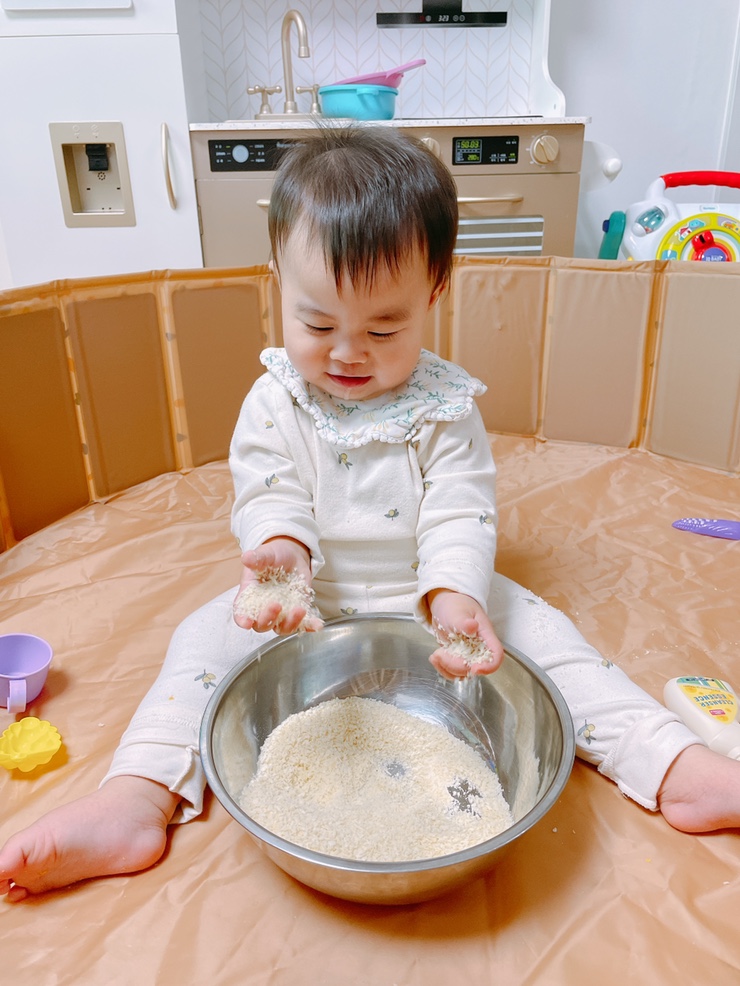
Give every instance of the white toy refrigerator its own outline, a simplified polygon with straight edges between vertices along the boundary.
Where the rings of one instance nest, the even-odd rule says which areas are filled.
[[[0,118],[3,132],[0,159],[0,289],[64,278],[107,275],[156,269],[203,267],[188,129],[188,98],[197,101],[197,88],[189,84],[183,65],[181,29],[174,0],[17,0],[0,0]],[[202,114],[202,107],[194,105],[189,112]]]

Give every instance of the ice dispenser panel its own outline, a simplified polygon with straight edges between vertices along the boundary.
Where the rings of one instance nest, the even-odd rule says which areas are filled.
[[[136,226],[122,123],[116,122],[82,123],[53,123],[49,124],[55,164],[65,222],[68,227]]]

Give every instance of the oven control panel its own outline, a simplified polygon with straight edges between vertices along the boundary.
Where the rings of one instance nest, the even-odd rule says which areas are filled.
[[[241,138],[236,139],[208,140],[210,167],[211,173],[230,172],[256,172],[275,171],[284,153],[290,145],[290,140],[278,138],[261,138],[253,139]]]
[[[440,138],[421,137],[430,146],[454,168],[475,169],[494,169],[528,164],[537,168],[562,164],[560,144],[554,135],[547,133],[536,133],[529,142],[525,138],[523,146],[521,134],[513,132],[490,134],[472,133],[447,136],[448,144],[443,154]],[[291,138],[275,137],[241,136],[207,139],[209,174],[274,172],[291,143]],[[565,166],[561,170],[571,170]]]
[[[211,173],[236,172],[268,172],[275,171],[285,151],[290,145],[290,140],[277,138],[208,140],[210,168]],[[496,135],[492,136],[453,136],[451,164],[457,166],[516,165],[519,161],[519,135]]]

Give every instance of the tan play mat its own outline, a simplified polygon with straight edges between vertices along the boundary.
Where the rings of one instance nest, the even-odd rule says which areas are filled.
[[[627,800],[592,768],[577,762],[564,795],[540,825],[521,839],[490,875],[438,901],[395,909],[346,904],[302,887],[265,859],[243,830],[209,797],[203,819],[173,829],[166,858],[146,873],[86,883],[14,906],[0,903],[0,948],[3,982],[63,986],[215,984],[219,986],[370,986],[502,983],[507,986],[647,983],[734,984],[740,981],[740,838],[737,834],[683,835]],[[45,690],[28,711],[57,725],[65,747],[45,769],[0,774],[1,840],[57,804],[95,789],[128,718],[157,671],[171,632],[184,615],[237,580],[238,560],[228,526],[230,483],[225,463],[217,463],[151,480],[105,503],[93,504],[27,538],[3,557],[0,587],[0,631],[32,630],[52,641],[56,657]],[[641,451],[494,436],[501,505],[500,569],[567,611],[587,637],[656,696],[669,676],[698,672],[740,682],[740,543],[676,531],[670,522],[684,515],[737,516],[738,479]]]
[[[25,774],[0,769],[0,843],[48,809],[96,789],[128,720],[160,667],[172,631],[189,612],[238,581],[240,559],[229,529],[231,485],[225,458],[239,404],[260,369],[258,353],[281,340],[276,287],[266,267],[246,270],[161,272],[83,282],[59,282],[0,293],[0,633],[31,632],[50,640],[55,656],[46,686],[27,712],[55,724],[65,742],[49,764]],[[722,677],[740,689],[740,543],[678,531],[671,522],[684,516],[740,518],[740,264],[632,263],[551,258],[484,260],[460,259],[450,292],[430,322],[427,346],[483,378],[490,388],[479,402],[499,468],[500,570],[567,612],[590,641],[658,698],[667,679],[688,673]],[[211,796],[202,819],[172,828],[166,857],[147,872],[81,884],[12,906],[0,899],[0,980],[20,986],[639,986],[736,986],[740,981],[740,834],[685,835],[626,799],[594,769],[577,761],[562,798],[538,826],[515,843],[492,873],[435,902],[397,908],[348,904],[304,888],[272,864]],[[17,718],[2,712],[0,731]]]

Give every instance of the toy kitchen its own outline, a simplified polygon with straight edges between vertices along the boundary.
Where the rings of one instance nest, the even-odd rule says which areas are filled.
[[[311,23],[297,11],[289,11],[268,37],[252,36],[252,65],[244,100],[234,108],[241,112],[248,106],[253,115],[220,123],[189,125],[204,263],[206,267],[250,266],[270,259],[266,215],[275,169],[290,142],[318,125],[346,125],[361,120],[400,129],[420,139],[449,167],[457,185],[460,223],[456,253],[479,256],[573,255],[585,119],[565,117],[565,98],[550,78],[546,66],[550,0],[538,0],[533,4],[487,4],[497,9],[477,13],[463,12],[460,0],[415,0],[409,13],[383,13],[383,1],[371,4],[373,29],[366,39],[354,37],[348,47],[356,47],[354,62],[337,59],[336,48],[316,52],[314,63],[322,66],[320,83],[306,74],[302,64],[312,50]],[[395,68],[377,69],[385,58],[382,42],[392,34],[406,41],[393,49],[400,58],[409,57]],[[467,41],[463,66],[451,64],[444,47],[451,37],[458,47],[463,36]],[[293,80],[303,70],[303,84]],[[274,37],[280,31],[279,52]]]
[[[458,252],[483,256],[573,255],[585,119],[565,116],[565,96],[550,78],[547,63],[551,0],[325,0],[293,10],[262,0],[225,4],[215,0],[29,0],[0,0],[0,91],[5,92],[6,128],[20,152],[0,156],[0,288],[72,277],[91,277],[151,270],[255,265],[269,260],[266,215],[275,168],[290,139],[313,128],[363,120],[405,130],[425,141],[450,169],[457,183],[461,219]]]

